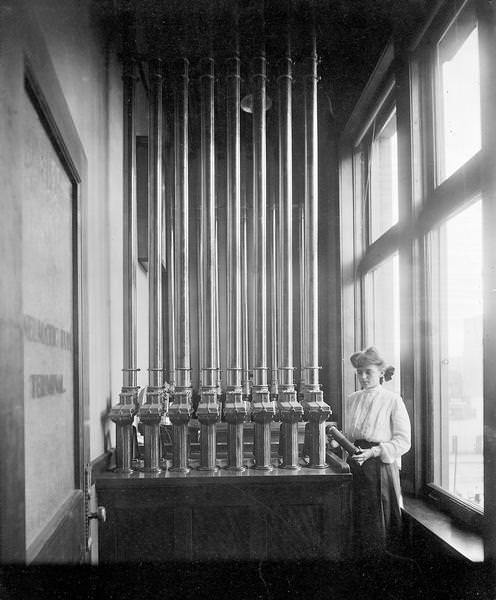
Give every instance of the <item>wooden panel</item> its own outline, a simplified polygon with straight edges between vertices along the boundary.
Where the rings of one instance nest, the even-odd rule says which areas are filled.
[[[194,560],[223,560],[227,558],[232,559],[247,559],[250,555],[251,522],[249,513],[238,506],[218,506],[212,507],[206,506],[192,509],[192,555]]]
[[[162,562],[170,559],[174,547],[173,528],[173,517],[171,512],[164,511],[159,507],[152,509],[142,507],[137,503],[132,515],[124,512],[117,512],[112,516],[114,531],[118,534],[113,536],[115,547],[115,554],[124,562],[138,562],[144,560],[144,557],[151,562]]]
[[[403,513],[406,524],[405,529],[409,537],[410,544],[421,554],[442,555],[455,556],[471,562],[483,562],[484,556],[483,537],[479,534],[462,527],[446,514],[434,508],[426,502],[416,498],[404,497],[404,506]]]
[[[38,536],[27,550],[27,562],[33,564],[77,564],[82,561],[84,554],[84,538],[80,524],[84,522],[83,494],[80,490],[72,493],[68,499],[60,508],[51,520],[42,530]]]
[[[400,240],[400,273],[409,273],[409,276],[400,277],[400,311],[401,367],[400,372],[401,394],[404,399],[413,426],[412,448],[402,459],[402,491],[418,491],[420,486],[420,471],[418,463],[416,447],[420,446],[419,433],[420,433],[418,408],[421,404],[420,387],[415,375],[419,376],[420,362],[413,349],[420,347],[418,338],[417,323],[421,322],[418,300],[416,296],[415,271],[412,272],[411,267],[419,257],[415,257],[414,247],[406,235]],[[399,57],[407,56],[407,52],[400,52],[407,37],[405,31],[400,30],[396,32],[395,47],[396,51],[395,72],[398,85],[396,89],[396,100],[399,180],[398,181],[399,219],[403,221],[410,219],[414,208],[414,201],[412,195],[412,183],[414,174],[412,168],[412,148],[414,144],[411,125],[412,121],[412,90],[410,84],[410,66],[408,61]]]
[[[220,561],[227,560],[287,560],[292,559],[345,558],[348,552],[351,528],[350,495],[351,474],[319,472],[308,469],[289,474],[276,469],[271,473],[246,472],[237,476],[223,470],[215,474],[195,471],[183,475],[167,472],[154,476],[137,473],[125,479],[118,474],[101,475],[96,482],[98,503],[107,509],[107,522],[100,527],[100,558],[102,562],[176,560]]]
[[[326,553],[322,545],[323,520],[324,506],[316,504],[298,504],[294,505],[273,507],[269,514],[270,524],[269,555],[276,560],[282,560],[313,559],[321,557]]]
[[[27,545],[31,544],[48,520],[52,518],[74,486],[74,428],[75,406],[73,335],[73,185],[62,164],[31,98],[26,93],[23,104],[24,191],[23,200],[23,308],[24,342],[26,501],[26,531]]]
[[[193,537],[192,518],[192,510],[190,506],[179,506],[172,509],[174,518],[173,527],[173,550],[169,556],[173,556],[179,560],[191,560],[193,556],[192,535]]]
[[[323,536],[323,542],[324,546],[327,550],[327,558],[333,560],[337,560],[344,556],[351,556],[352,551],[351,544],[351,538],[352,516],[351,507],[352,501],[349,487],[345,484],[341,484],[332,490],[332,496],[329,500],[324,513]],[[337,514],[341,517],[342,523],[335,518]],[[348,524],[343,527],[342,522]]]
[[[250,539],[249,559],[253,559],[266,560],[268,557],[268,524],[266,516],[266,510],[258,505],[249,506],[246,512],[249,518],[250,528],[250,532],[249,541]]]

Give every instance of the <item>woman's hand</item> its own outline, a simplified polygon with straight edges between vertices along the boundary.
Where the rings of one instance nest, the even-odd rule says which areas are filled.
[[[370,449],[365,449],[360,452],[360,453],[353,455],[352,459],[356,462],[361,466],[365,461],[375,456],[376,455],[372,448]]]

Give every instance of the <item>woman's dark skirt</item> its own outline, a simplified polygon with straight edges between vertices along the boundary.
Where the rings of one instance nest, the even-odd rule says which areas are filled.
[[[364,462],[361,466],[350,458],[349,462],[351,471],[353,475],[353,515],[354,529],[353,536],[355,556],[377,556],[387,549],[393,551],[401,545],[401,497],[399,471],[397,463],[388,464],[384,463],[378,458],[371,458]]]

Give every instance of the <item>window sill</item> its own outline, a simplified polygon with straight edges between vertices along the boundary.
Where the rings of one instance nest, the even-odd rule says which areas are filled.
[[[423,528],[428,534],[432,536],[444,546],[457,556],[465,560],[475,563],[480,563],[484,561],[484,553],[483,540],[481,535],[464,529],[458,525],[447,515],[434,508],[426,502],[416,498],[408,497],[404,497],[404,506],[403,511],[407,518],[412,520]]]

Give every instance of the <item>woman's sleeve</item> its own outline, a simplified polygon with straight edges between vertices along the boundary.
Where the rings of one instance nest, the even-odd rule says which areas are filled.
[[[411,429],[409,417],[402,399],[399,396],[394,405],[391,415],[391,440],[380,443],[381,453],[381,460],[385,463],[392,463],[408,451],[411,445]]]

